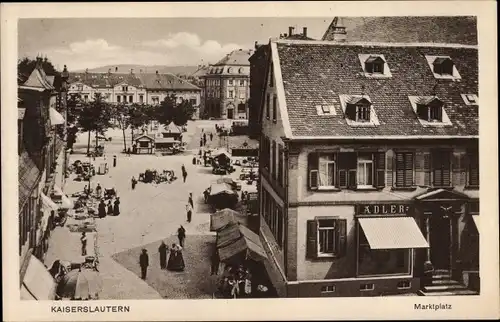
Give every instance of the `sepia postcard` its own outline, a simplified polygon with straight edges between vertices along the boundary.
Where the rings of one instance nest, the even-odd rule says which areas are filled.
[[[2,221],[4,317],[5,321],[144,321],[247,320],[468,319],[499,318],[498,187],[496,5],[493,1],[329,1],[307,2],[103,3],[44,3],[2,4]]]

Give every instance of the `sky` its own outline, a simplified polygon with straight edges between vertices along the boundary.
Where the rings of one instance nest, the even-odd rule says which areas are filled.
[[[126,64],[179,66],[215,63],[233,49],[253,49],[255,41],[266,43],[270,37],[276,37],[283,33],[288,33],[288,26],[295,26],[295,33],[302,33],[303,27],[307,27],[308,36],[315,39],[321,39],[333,17],[315,18],[260,18],[116,18],[20,19],[18,25],[18,58],[35,57],[40,54],[48,57],[59,70],[66,64],[69,70],[83,70],[107,65]]]

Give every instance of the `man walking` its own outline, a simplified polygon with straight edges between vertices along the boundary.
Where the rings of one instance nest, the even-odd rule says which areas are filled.
[[[189,202],[186,206],[187,216],[187,222],[190,223],[192,218],[192,211],[193,209],[190,203]]]
[[[184,164],[183,164],[181,168],[183,179],[184,184],[186,181],[187,176],[187,172],[185,167]]]
[[[137,181],[134,176],[133,176],[131,180],[132,190],[135,190],[135,187],[137,183]]]
[[[210,132],[210,141],[214,140],[213,139],[213,134],[214,133]]]
[[[182,224],[178,230],[178,235],[179,243],[181,247],[184,247],[184,241],[186,236],[186,232]]]
[[[188,203],[190,204],[194,211],[194,204],[192,195],[192,191],[191,193],[190,191],[188,199]]]
[[[142,252],[139,259],[139,263],[141,268],[141,277],[143,280],[146,279],[147,273],[147,269],[149,265],[149,257],[146,249],[142,249]]]
[[[81,239],[80,237],[81,243],[81,252],[82,256],[86,256],[87,254],[87,241],[86,232],[82,232]]]

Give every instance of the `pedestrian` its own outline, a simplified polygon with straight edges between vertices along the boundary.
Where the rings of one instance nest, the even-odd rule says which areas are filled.
[[[120,207],[119,209],[120,201],[118,196],[114,202],[114,206],[113,211],[114,216],[118,216],[120,213]]]
[[[163,240],[160,245],[158,251],[159,251],[160,263],[160,268],[162,269],[166,269],[168,247]]]
[[[189,202],[186,206],[187,218],[187,222],[190,223],[192,218],[192,211],[193,209],[190,203]]]
[[[183,164],[182,166],[182,170],[183,182],[185,183],[187,178],[187,174],[188,175],[186,170]]]
[[[203,145],[206,146],[206,142],[207,142],[206,136],[204,136],[203,141]]]
[[[211,131],[210,136],[210,141],[214,140],[213,139],[213,134]]]
[[[116,167],[117,163],[117,157],[118,156],[114,155],[113,160],[113,167]]]
[[[206,133],[203,133],[203,139],[205,143],[207,139]]]
[[[126,149],[128,150],[126,152],[128,157],[129,156],[130,158],[131,154],[131,148],[130,147]]]
[[[80,237],[81,245],[81,252],[82,256],[86,256],[87,254],[87,241],[86,232],[82,232],[81,239]]]
[[[203,147],[203,141],[200,137],[200,148]]]
[[[190,204],[193,209],[194,209],[194,204],[192,195],[192,191],[191,193],[190,191],[188,199],[188,203]]]
[[[219,256],[217,252],[217,248],[215,246],[211,257],[211,275],[218,275],[219,266],[220,260]]]
[[[133,190],[134,190],[137,183],[137,181],[134,176],[133,176],[131,180],[132,191]]]
[[[96,187],[96,191],[95,189],[97,197],[99,198],[101,197],[102,189],[102,188],[99,183],[98,183]]]
[[[103,199],[101,199],[101,200],[98,207],[98,214],[99,218],[103,218],[106,217],[106,206]]]
[[[182,246],[177,245],[173,243],[170,250],[170,254],[167,265],[167,269],[173,271],[184,271],[185,267],[185,264],[182,253]]]
[[[142,249],[142,252],[139,258],[139,262],[141,269],[141,277],[143,280],[146,279],[147,273],[147,269],[149,265],[149,257],[146,249]]]
[[[185,228],[181,225],[179,229],[178,230],[178,235],[179,243],[181,247],[184,247],[184,241],[186,237],[186,232]]]
[[[198,155],[201,157],[202,155],[202,149],[199,149]]]
[[[113,206],[111,200],[108,202],[107,211],[107,215],[113,215]]]

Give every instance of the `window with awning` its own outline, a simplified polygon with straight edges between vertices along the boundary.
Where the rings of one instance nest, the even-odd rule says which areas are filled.
[[[412,257],[412,249],[417,248],[425,248],[429,247],[427,242],[414,219],[411,217],[379,217],[375,218],[358,218],[358,275],[363,276],[386,275],[408,275],[411,273]]]

